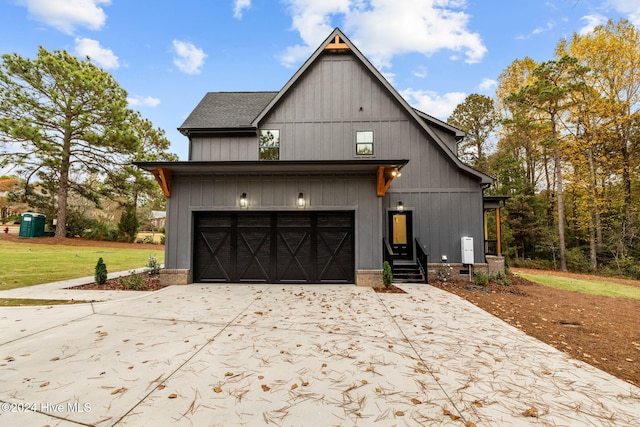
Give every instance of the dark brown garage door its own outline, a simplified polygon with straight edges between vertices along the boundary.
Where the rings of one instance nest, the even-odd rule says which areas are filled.
[[[269,212],[264,213],[246,212],[214,213],[195,213],[194,266],[194,282],[298,283],[354,283],[354,212]]]

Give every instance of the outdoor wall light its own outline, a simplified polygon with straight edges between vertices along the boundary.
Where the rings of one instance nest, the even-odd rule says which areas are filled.
[[[447,260],[447,255],[441,255],[441,261],[442,263],[446,263],[448,259]]]
[[[391,171],[391,176],[395,178],[401,176],[401,174],[397,168],[396,168]]]
[[[398,201],[397,204],[397,211],[399,212],[403,212],[404,210],[404,206],[402,201]]]
[[[306,204],[306,202],[304,198],[304,195],[301,191],[298,195],[297,203],[297,207],[300,208],[304,208]]]
[[[240,201],[239,201],[241,209],[242,208],[247,208],[248,206],[247,195],[246,193],[242,193],[240,197]]]

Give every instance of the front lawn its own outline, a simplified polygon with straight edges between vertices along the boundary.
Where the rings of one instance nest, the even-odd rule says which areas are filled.
[[[604,277],[595,280],[572,277],[559,276],[551,274],[523,272],[518,271],[516,274],[536,283],[555,288],[589,294],[636,299],[640,299],[640,287],[613,282]]]
[[[94,275],[96,265],[98,258],[102,257],[109,272],[125,271],[146,266],[150,256],[156,257],[160,263],[164,263],[164,251],[162,247],[154,248],[144,247],[136,248],[136,245],[130,245],[130,248],[110,247],[106,244],[102,247],[98,246],[72,246],[36,243],[28,240],[17,242],[4,240],[0,242],[0,290],[4,290]]]

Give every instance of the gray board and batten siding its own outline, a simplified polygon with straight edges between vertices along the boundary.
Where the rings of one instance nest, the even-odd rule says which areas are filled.
[[[483,189],[492,179],[463,165],[456,156],[457,142],[463,135],[460,131],[409,106],[352,44],[349,50],[325,51],[322,45],[280,92],[208,93],[179,129],[189,138],[189,161],[180,164],[196,165],[193,169],[183,168],[173,173],[173,196],[167,200],[166,266],[170,269],[191,269],[193,260],[194,216],[197,212],[239,211],[239,194],[246,193],[250,210],[276,212],[294,210],[297,193],[304,193],[309,211],[350,211],[354,213],[355,249],[355,270],[380,270],[382,262],[382,238],[388,235],[388,213],[395,210],[399,200],[413,215],[413,236],[423,241],[433,263],[446,254],[450,262],[460,262],[460,237],[474,237],[475,263],[484,263]],[[401,177],[395,179],[383,198],[376,195],[376,168],[349,170],[349,162],[388,165],[389,159],[404,159]],[[284,165],[281,171],[262,168],[259,161],[259,131],[278,130],[280,139],[279,160],[270,162]],[[361,156],[356,154],[355,143],[357,131],[374,131],[373,155]],[[327,162],[343,163],[343,167],[329,167],[325,170],[287,172],[287,162]],[[220,164],[237,164],[255,162],[255,171],[228,170]],[[337,29],[335,33],[349,43]],[[147,169],[160,166],[148,164]]]

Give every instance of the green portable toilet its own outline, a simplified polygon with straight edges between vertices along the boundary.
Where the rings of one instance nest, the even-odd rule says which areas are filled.
[[[22,214],[20,224],[19,237],[40,237],[44,235],[44,229],[46,217],[42,214],[36,213],[31,213],[30,212]]]

